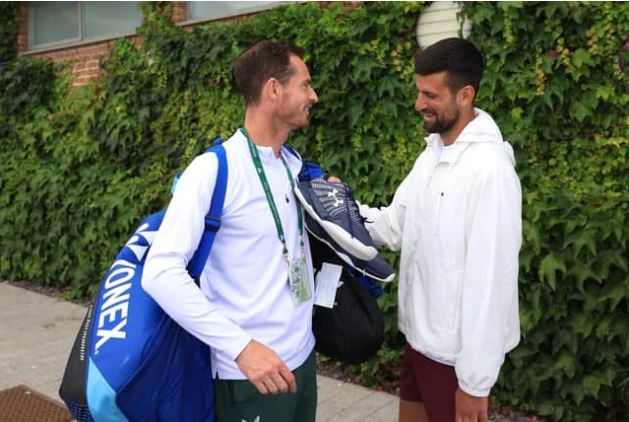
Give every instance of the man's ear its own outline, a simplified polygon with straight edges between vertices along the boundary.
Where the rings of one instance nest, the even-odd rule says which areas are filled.
[[[466,85],[460,89],[457,93],[457,101],[460,107],[468,107],[472,106],[474,101],[475,95],[475,91],[474,87],[470,85]]]
[[[263,86],[262,92],[262,96],[271,101],[271,102],[275,102],[279,96],[279,92],[280,84],[278,80],[274,78],[269,78]]]

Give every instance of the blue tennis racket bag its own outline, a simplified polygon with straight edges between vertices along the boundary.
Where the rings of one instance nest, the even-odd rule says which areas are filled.
[[[60,388],[59,394],[77,421],[215,421],[214,395],[209,347],[183,329],[166,314],[141,286],[142,271],[148,251],[163,219],[165,210],[148,216],[120,251],[102,281],[97,295],[88,309],[70,354]],[[215,236],[220,226],[227,179],[227,166],[224,149],[219,138],[208,151],[218,154],[219,170],[210,210],[205,219],[206,227],[198,248],[188,267],[189,274],[197,281],[205,265]]]

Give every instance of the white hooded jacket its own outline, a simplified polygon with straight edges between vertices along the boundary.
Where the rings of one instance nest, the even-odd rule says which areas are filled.
[[[512,147],[503,140],[499,129],[491,117],[481,109],[475,109],[476,116],[463,130],[454,144],[444,148],[439,134],[432,134],[426,138],[427,146],[397,190],[390,206],[380,209],[361,205],[361,214],[367,218],[367,227],[376,242],[401,251],[400,277],[398,294],[399,326],[411,347],[433,359],[454,366],[460,388],[469,394],[480,397],[487,396],[497,377],[506,353],[517,345],[520,337],[517,282],[518,276],[518,258],[521,241],[521,185],[514,169],[515,161]]]

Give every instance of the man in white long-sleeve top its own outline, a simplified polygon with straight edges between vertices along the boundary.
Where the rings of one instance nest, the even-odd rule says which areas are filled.
[[[217,421],[314,421],[316,409],[316,378],[313,335],[311,328],[314,281],[308,241],[303,225],[302,215],[292,189],[302,161],[282,147],[291,131],[308,126],[310,107],[319,100],[311,85],[311,77],[298,48],[264,40],[240,55],[233,74],[246,103],[244,124],[223,144],[226,153],[228,176],[222,222],[206,265],[201,276],[199,289],[186,271],[187,264],[195,251],[204,229],[204,218],[209,209],[217,175],[218,162],[215,154],[207,153],[195,159],[182,175],[148,256],[142,284],[145,289],[168,314],[185,329],[210,346],[216,396]]]
[[[361,205],[361,213],[367,220],[367,227],[375,242],[402,252],[398,295],[399,325],[407,340],[400,370],[400,421],[486,421],[488,417],[488,395],[497,378],[506,353],[517,345],[520,337],[518,303],[518,258],[521,241],[521,190],[511,146],[503,140],[500,130],[492,118],[474,105],[484,66],[481,54],[471,42],[452,37],[432,45],[416,56],[415,71],[418,94],[414,109],[423,114],[424,126],[430,134],[426,139],[427,145],[397,190],[390,206],[379,209]]]

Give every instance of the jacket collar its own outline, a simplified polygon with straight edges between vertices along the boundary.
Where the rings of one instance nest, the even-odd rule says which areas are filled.
[[[462,153],[473,143],[499,143],[504,141],[498,127],[490,115],[478,108],[475,108],[475,117],[463,130],[459,135],[453,144],[444,149],[443,143],[440,134],[434,133],[425,138],[428,145],[438,162],[453,163],[457,162]]]

